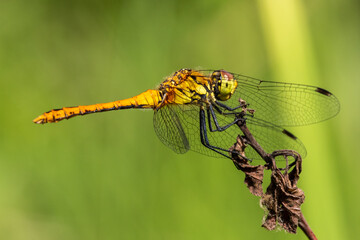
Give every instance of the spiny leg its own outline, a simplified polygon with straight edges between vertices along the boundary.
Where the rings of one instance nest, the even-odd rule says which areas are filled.
[[[225,130],[233,125],[238,122],[238,119],[236,117],[234,121],[226,125],[221,127],[218,122],[216,115],[212,106],[212,104],[211,103],[207,109],[207,113],[209,128],[211,132],[222,131],[224,131]],[[213,129],[211,121],[211,116],[215,124],[216,128],[217,129]]]
[[[204,146],[226,157],[231,159],[232,158],[218,151],[219,150],[224,151],[228,153],[234,154],[238,154],[238,152],[236,151],[232,151],[228,150],[218,147],[214,146],[210,144],[207,136],[206,123],[205,112],[203,108],[201,108],[200,111],[200,129],[201,141]],[[245,121],[245,119],[239,116],[236,116],[236,118],[234,122],[227,125],[227,126],[224,130],[229,127],[238,122],[239,121]],[[209,116],[209,109],[207,109],[208,115],[208,117],[209,127],[211,131],[211,120]],[[244,156],[241,157],[250,162],[252,162],[252,160],[247,158]],[[216,119],[216,115],[213,116],[215,117],[214,121],[218,121]]]
[[[230,107],[225,104],[224,104],[219,101],[215,101],[215,103],[221,107],[222,107],[229,111],[233,111],[240,108],[246,107],[249,105],[247,104],[246,103],[244,107],[244,105],[240,103],[239,106],[237,106],[233,108]]]
[[[205,147],[210,149],[222,155],[223,156],[228,158],[231,159],[231,157],[219,151],[222,151],[229,152],[229,150],[224,149],[214,146],[210,144],[208,139],[206,127],[206,122],[205,113],[204,109],[200,108],[200,114],[199,112],[200,122],[200,134],[201,142]]]
[[[218,103],[216,102],[215,101],[213,105],[212,105],[215,110],[222,115],[234,115],[244,113],[243,111],[239,112],[234,112],[236,111],[230,112],[224,112],[220,107],[216,105]]]
[[[229,153],[238,154],[238,152],[236,151],[232,151],[211,145],[210,143],[207,135],[206,124],[205,112],[203,108],[201,108],[200,111],[200,136],[202,144],[206,147],[226,157],[230,159],[233,159],[229,156],[219,151],[223,151]],[[251,162],[251,160],[245,157],[242,157],[246,160]]]
[[[215,101],[213,106],[217,112],[218,111],[220,114],[225,115],[238,115],[249,116],[253,117],[253,112],[255,111],[251,109],[247,109],[247,107],[251,104],[246,103],[245,101],[241,101],[238,107],[232,108],[223,103],[219,102],[220,101]],[[233,111],[240,108],[242,108],[242,111],[240,112]],[[219,107],[221,107],[229,111],[231,112],[225,112]],[[246,113],[249,112],[250,112],[250,114]]]

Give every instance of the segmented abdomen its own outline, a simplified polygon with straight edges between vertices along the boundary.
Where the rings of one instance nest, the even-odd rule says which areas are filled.
[[[115,110],[123,109],[136,108],[155,108],[161,103],[162,99],[159,90],[149,90],[131,98],[107,103],[97,104],[84,106],[70,107],[66,107],[59,109],[54,109],[47,112],[34,119],[33,122],[38,124],[42,124],[56,122],[76,116],[99,112]]]

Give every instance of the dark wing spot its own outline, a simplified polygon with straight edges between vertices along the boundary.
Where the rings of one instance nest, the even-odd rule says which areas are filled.
[[[297,137],[290,132],[285,129],[283,129],[282,133],[283,133],[291,138],[295,140],[297,140]]]
[[[317,88],[315,91],[327,96],[331,96],[332,94],[328,91],[324,89],[320,88]]]

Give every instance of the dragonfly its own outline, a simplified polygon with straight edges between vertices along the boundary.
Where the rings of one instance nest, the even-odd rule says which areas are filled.
[[[214,157],[222,157],[231,158],[231,152],[230,148],[235,142],[240,130],[236,123],[241,119],[246,122],[247,126],[252,134],[265,151],[270,152],[281,149],[291,149],[296,151],[305,158],[307,150],[300,140],[284,127],[302,126],[320,122],[334,117],[340,111],[340,104],[337,98],[330,92],[322,88],[306,85],[291,83],[266,81],[222,70],[203,70],[181,69],[165,79],[156,89],[151,89],[131,98],[106,103],[54,109],[44,113],[33,120],[36,124],[54,123],[77,116],[100,112],[124,109],[153,109],[154,113],[153,120],[154,129],[161,142],[177,153],[183,154],[190,150]],[[249,146],[245,151],[246,158],[253,160],[262,158]],[[249,111],[243,110],[249,107]]]

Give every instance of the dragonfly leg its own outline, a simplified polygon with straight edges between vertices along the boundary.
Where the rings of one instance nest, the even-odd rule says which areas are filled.
[[[236,123],[238,122],[238,119],[236,117],[234,121],[222,127],[219,124],[217,120],[217,118],[213,108],[211,104],[210,104],[207,110],[207,114],[208,120],[209,128],[211,132],[219,131],[223,131],[230,127]],[[213,127],[211,121],[211,116],[215,124],[216,128],[215,130]]]
[[[210,144],[208,139],[206,127],[206,123],[205,112],[203,108],[200,108],[200,133],[201,143],[206,147],[226,157],[230,159],[232,159],[231,157],[219,151],[225,151],[223,152],[238,154],[238,152],[236,151],[232,151],[218,147],[214,146]],[[244,156],[243,157],[244,159],[251,162],[252,161]],[[240,121],[243,119],[239,118],[241,119],[237,119],[236,121]]]
[[[215,101],[214,107],[220,114],[225,115],[235,115],[248,116],[253,117],[255,111],[252,109],[248,109],[247,107],[251,105],[245,102],[246,101],[241,100],[239,106],[232,108],[218,101]],[[230,112],[225,112],[220,109],[219,106],[229,111],[232,111]],[[242,111],[240,112],[233,111],[240,108],[242,108]]]
[[[201,143],[206,147],[230,159],[232,158],[230,156],[225,154],[222,152],[221,151],[227,152],[228,154],[229,150],[224,149],[211,145],[209,142],[206,129],[206,121],[204,108],[203,110],[201,107],[199,117],[200,115],[200,135]]]
[[[241,114],[246,115],[246,113],[244,111],[238,112],[237,111],[225,112],[221,109],[216,104],[218,104],[218,102],[214,102],[216,103],[213,106],[216,111],[223,115],[234,115]],[[229,107],[227,105],[223,104],[222,105]],[[238,109],[238,107],[234,109],[234,110]],[[225,109],[229,110],[226,108],[225,108]]]
[[[220,102],[221,101],[215,101],[216,104],[226,109],[226,110],[233,111],[240,108],[247,107],[248,105],[249,104],[245,104],[245,105],[240,103],[239,106],[237,106],[233,108],[230,107],[225,104]]]
[[[207,134],[206,125],[205,111],[201,107],[200,112],[200,133],[201,143],[206,147],[230,159],[231,159],[231,157],[219,151],[223,151],[227,153],[233,153],[237,154],[237,152],[236,151],[232,151],[211,145],[208,138]],[[250,161],[251,160],[244,157],[246,159]]]

